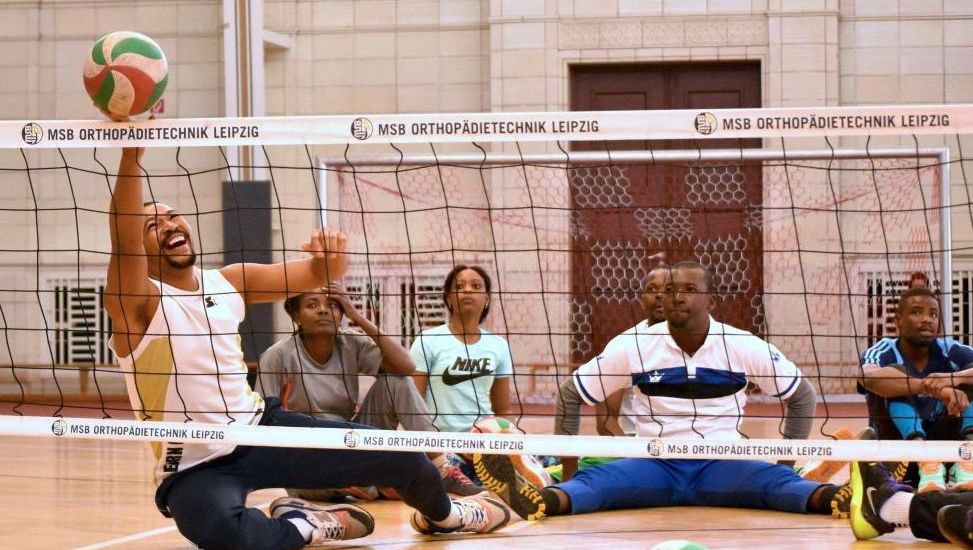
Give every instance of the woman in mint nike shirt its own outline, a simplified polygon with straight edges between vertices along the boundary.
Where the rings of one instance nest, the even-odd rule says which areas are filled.
[[[513,371],[509,345],[505,339],[479,327],[490,310],[491,279],[482,267],[474,265],[457,265],[447,274],[443,288],[443,299],[449,314],[445,324],[423,331],[413,344],[410,353],[417,367],[414,376],[417,389],[424,397],[436,427],[443,431],[469,432],[475,422],[485,417],[506,415],[510,410],[510,379]]]

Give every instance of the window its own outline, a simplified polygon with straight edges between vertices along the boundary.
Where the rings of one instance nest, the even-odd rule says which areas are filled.
[[[53,325],[54,358],[57,364],[87,363],[96,364],[105,364],[113,362],[114,356],[108,345],[111,329],[110,321],[103,307],[103,294],[106,281],[102,278],[64,278],[49,280],[49,286],[54,294]]]

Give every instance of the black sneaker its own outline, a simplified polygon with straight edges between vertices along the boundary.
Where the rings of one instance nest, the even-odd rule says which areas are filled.
[[[882,464],[875,462],[852,462],[849,482],[852,492],[850,506],[850,521],[852,530],[857,540],[868,540],[894,531],[895,526],[887,522],[880,517],[880,511],[883,504],[897,492],[910,491],[909,487],[896,483]]]
[[[484,486],[496,494],[514,510],[522,518],[528,520],[536,520],[542,518],[545,514],[545,505],[539,489],[518,472],[510,456],[504,455],[492,455],[474,454],[474,469]]]
[[[909,461],[904,461],[895,463],[895,467],[892,471],[892,475],[894,479],[898,482],[903,482],[908,472],[911,462]]]
[[[852,497],[852,489],[850,480],[842,485],[832,499],[831,502],[832,517],[839,519],[848,519],[850,516],[850,509]],[[870,427],[865,427],[856,434],[854,438],[860,440],[877,440],[877,433]]]
[[[971,516],[973,512],[973,507],[962,505],[950,505],[942,508],[938,511],[937,518],[937,524],[942,535],[951,543],[961,548],[968,549],[973,549],[973,531],[970,524]]]

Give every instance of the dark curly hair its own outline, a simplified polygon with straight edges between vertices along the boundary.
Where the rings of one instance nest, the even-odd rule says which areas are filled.
[[[467,269],[475,271],[484,281],[485,285],[485,292],[489,295],[492,288],[492,280],[483,267],[476,265],[471,265],[459,264],[453,267],[445,278],[442,297],[444,303],[448,311],[452,314],[452,309],[448,301],[448,297],[451,293],[453,284],[459,273]],[[479,322],[483,321],[489,313],[490,305],[488,301],[480,316]]]

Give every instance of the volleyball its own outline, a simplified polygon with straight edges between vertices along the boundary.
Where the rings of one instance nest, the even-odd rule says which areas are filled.
[[[126,117],[142,113],[150,109],[162,96],[168,82],[168,65],[163,51],[155,41],[140,33],[129,31],[118,31],[104,35],[94,43],[85,60],[83,70],[84,85],[95,106],[117,116]]]
[[[700,544],[694,542],[683,540],[669,540],[658,543],[649,550],[708,550],[708,548]]]
[[[520,434],[525,433],[508,420],[501,417],[492,416],[483,418],[474,423],[470,432],[479,433],[511,434],[513,433]]]

